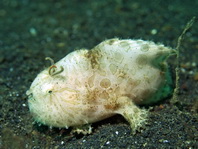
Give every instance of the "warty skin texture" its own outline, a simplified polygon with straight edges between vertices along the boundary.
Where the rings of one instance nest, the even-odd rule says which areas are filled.
[[[77,127],[96,122],[117,114],[121,114],[129,123],[132,129],[132,132],[134,132],[143,126],[147,119],[148,111],[144,109],[139,108],[138,105],[150,104],[168,96],[171,91],[171,80],[168,72],[166,60],[168,56],[169,56],[177,52],[172,49],[149,41],[137,40],[127,40],[111,39],[103,42],[90,50],[83,49],[72,52],[53,65],[57,68],[52,68],[53,66],[44,70],[36,77],[27,93],[29,97],[28,102],[30,111],[37,122],[50,126],[59,128],[72,126]]]

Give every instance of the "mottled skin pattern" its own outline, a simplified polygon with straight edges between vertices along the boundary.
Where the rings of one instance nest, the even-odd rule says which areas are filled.
[[[162,89],[168,87],[167,65],[165,61],[168,56],[175,52],[175,51],[162,45],[158,45],[148,41],[138,40],[125,40],[113,39],[102,42],[91,50],[84,49],[72,52],[55,64],[53,70],[54,76],[51,71],[52,68],[45,69],[38,75],[27,92],[30,111],[35,119],[37,121],[46,125],[56,127],[65,127],[67,128],[71,126],[79,127],[85,124],[88,124],[102,120],[116,114],[121,114],[129,122],[133,132],[134,132],[144,125],[147,118],[148,113],[145,109],[141,109],[136,105],[150,103],[154,101],[154,97],[156,101],[167,96],[170,93],[164,93]]]

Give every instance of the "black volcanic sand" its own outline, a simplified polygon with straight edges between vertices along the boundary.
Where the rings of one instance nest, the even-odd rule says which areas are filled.
[[[102,0],[98,1],[84,0],[74,0],[71,2],[63,0],[1,0],[0,3],[0,148],[7,149],[22,149],[26,148],[39,149],[43,148],[58,149],[90,148],[94,149],[101,148],[132,148],[137,149],[148,148],[152,149],[156,148],[161,149],[174,148],[193,149],[198,148],[198,113],[198,24],[196,20],[194,25],[186,34],[181,46],[181,55],[180,92],[178,97],[178,101],[175,105],[170,103],[171,97],[153,106],[147,127],[135,135],[130,134],[130,125],[120,116],[116,116],[97,123],[93,124],[94,132],[90,135],[69,135],[70,130],[54,128],[50,129],[46,126],[34,124],[28,109],[26,91],[37,74],[43,69],[50,66],[49,61],[44,61],[45,57],[50,57],[57,61],[73,50],[81,48],[91,48],[106,39],[117,37],[124,39],[138,39],[151,40],[157,43],[159,42],[171,47],[176,47],[177,40],[187,22],[194,16],[198,15],[198,1],[194,0],[187,1],[173,0],[154,0],[150,1],[144,0],[135,1],[119,0]],[[176,65],[174,56],[169,59],[170,68],[172,72],[173,79],[175,75],[174,69]]]

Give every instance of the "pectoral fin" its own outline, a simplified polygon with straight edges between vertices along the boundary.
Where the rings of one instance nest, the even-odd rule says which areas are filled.
[[[141,127],[142,128],[146,123],[146,122],[148,115],[148,110],[144,109],[141,109],[133,103],[132,99],[131,99],[127,97],[122,97],[118,99],[119,104],[120,102],[120,107],[116,112],[122,115],[129,123],[131,127],[132,131],[132,133],[136,133],[136,131],[139,131]]]

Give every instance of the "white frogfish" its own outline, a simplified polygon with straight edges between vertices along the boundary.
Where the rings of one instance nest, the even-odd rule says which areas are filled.
[[[103,120],[116,114],[122,115],[129,123],[133,132],[135,132],[145,125],[148,115],[148,110],[139,107],[139,105],[146,105],[154,103],[169,96],[173,90],[171,77],[168,70],[167,59],[170,55],[176,54],[176,50],[174,50],[161,44],[156,44],[150,41],[136,40],[126,39],[128,40],[121,40],[114,38],[116,39],[105,40],[92,49],[91,50],[83,49],[71,52],[55,64],[39,73],[31,85],[30,89],[26,93],[28,96],[28,103],[30,111],[35,121],[48,126],[63,128],[73,127],[78,129],[78,132],[87,133],[91,133],[90,129],[87,131],[81,129],[81,126]]]

